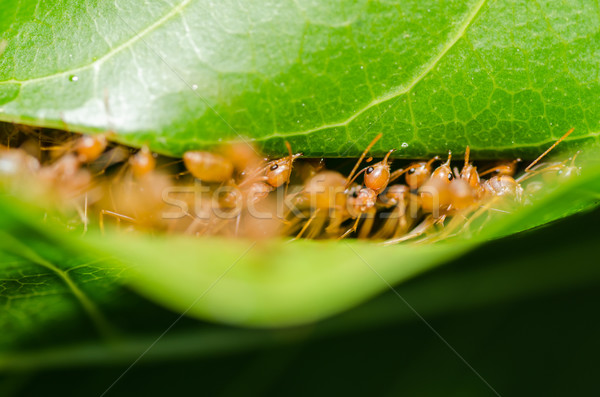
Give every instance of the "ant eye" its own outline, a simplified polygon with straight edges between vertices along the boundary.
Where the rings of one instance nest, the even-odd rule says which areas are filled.
[[[416,171],[416,169],[414,168],[410,168],[412,169],[409,169],[408,173],[410,174],[414,174]]]
[[[373,167],[369,167],[366,171],[367,175],[368,174],[372,173],[374,169]]]
[[[354,198],[358,197],[358,193],[355,189],[352,193],[352,197]]]
[[[272,171],[276,170],[278,168],[278,164],[275,164],[271,166],[270,169]]]
[[[453,178],[453,175],[454,174],[450,173],[448,175],[448,179],[450,182]]]

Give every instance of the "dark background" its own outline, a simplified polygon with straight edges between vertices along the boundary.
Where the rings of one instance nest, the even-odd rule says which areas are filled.
[[[424,320],[420,319],[401,298],[391,291],[348,312],[314,325],[288,330],[247,330],[201,323],[185,318],[169,331],[174,340],[181,342],[180,354],[164,354],[172,342],[160,341],[104,395],[111,396],[220,395],[343,395],[483,396],[495,394],[481,377],[501,396],[529,396],[598,395],[600,324],[597,307],[600,300],[600,265],[595,248],[599,237],[600,211],[596,210],[556,222],[546,227],[487,244],[465,256],[397,287],[396,291]],[[85,364],[39,370],[31,369],[5,374],[0,382],[0,396],[101,396],[133,361],[108,365]],[[140,300],[137,315],[131,316],[131,306],[114,308],[111,315],[132,329],[153,324],[149,339],[157,338],[177,316]],[[193,336],[196,330],[209,330],[211,337],[178,338],[177,334]],[[445,340],[468,364],[451,350],[441,338]]]

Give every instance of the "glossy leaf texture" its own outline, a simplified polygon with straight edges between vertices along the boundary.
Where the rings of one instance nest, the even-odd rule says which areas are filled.
[[[178,156],[187,149],[212,146],[242,137],[255,141],[269,154],[285,154],[284,139],[308,156],[357,156],[376,134],[383,131],[385,137],[372,149],[375,155],[397,147],[396,157],[425,157],[451,150],[459,153],[469,144],[477,158],[494,158],[510,156],[533,157],[572,126],[577,129],[563,149],[588,141],[596,143],[600,124],[600,111],[596,105],[600,92],[600,12],[597,1],[476,0],[441,2],[433,0],[387,1],[343,0],[227,1],[189,0],[146,3],[140,0],[122,2],[4,0],[0,22],[0,119],[83,132],[117,131],[114,139],[132,145],[149,144],[154,151]]]

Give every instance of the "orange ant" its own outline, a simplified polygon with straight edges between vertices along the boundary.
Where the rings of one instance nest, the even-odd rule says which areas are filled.
[[[405,180],[406,183],[412,191],[416,191],[420,187],[428,180],[431,175],[433,162],[439,160],[438,155],[426,162],[416,162],[409,164],[406,168],[397,170],[392,173],[390,177],[390,182],[394,181],[402,175],[406,173]]]
[[[303,154],[299,153],[294,154],[289,143],[285,142],[289,155],[282,158],[270,161],[263,165],[264,160],[258,158],[255,150],[246,144],[247,148],[243,148],[238,144],[221,148],[221,152],[239,156],[234,159],[230,159],[223,156],[207,152],[185,152],[184,157],[185,165],[195,178],[208,182],[218,182],[233,189],[221,192],[216,203],[219,208],[227,210],[239,210],[236,223],[239,224],[243,209],[248,206],[252,206],[263,200],[274,190],[285,184],[289,184],[294,161]],[[241,180],[237,182],[233,176],[234,169],[238,170]],[[221,220],[219,229],[225,225],[225,220]]]
[[[374,238],[397,237],[407,232],[417,216],[418,207],[417,196],[411,192],[409,186],[401,184],[394,184],[387,187],[387,189],[379,195],[379,205],[384,208],[391,208],[391,213],[387,214],[387,218],[381,227],[379,231],[375,234]],[[406,212],[409,208],[412,212]]]
[[[437,209],[443,214],[439,219],[443,220],[448,213],[453,212],[470,210],[483,199],[488,200],[488,205],[482,207],[480,211],[469,218],[469,223],[483,211],[489,209],[490,202],[503,197],[509,197],[520,203],[523,199],[524,191],[520,183],[536,174],[552,171],[557,171],[569,175],[577,174],[579,170],[574,164],[574,160],[578,153],[572,158],[570,166],[566,166],[566,162],[555,164],[537,169],[532,168],[552,150],[575,130],[572,128],[560,138],[549,148],[527,166],[523,175],[516,179],[509,175],[517,161],[496,167],[485,173],[498,172],[498,174],[481,183],[475,169],[468,161],[469,149],[465,151],[465,164],[460,174],[460,178],[455,180],[448,172],[450,158],[433,173],[429,181],[422,186],[426,187],[431,186],[432,198],[437,194],[437,205],[428,205],[434,201],[423,200],[424,196],[420,195],[422,208],[427,212],[431,209]],[[385,241],[383,245],[389,245],[417,237],[427,232],[436,221],[434,216],[428,216],[423,222],[407,235]],[[457,227],[455,222],[444,234],[448,234]],[[436,181],[431,180],[437,176]],[[446,180],[452,181],[447,184]],[[443,168],[446,164],[448,168]]]
[[[232,178],[234,167],[231,161],[220,155],[204,151],[186,151],[183,156],[184,163],[188,171],[196,178],[202,181],[209,182],[227,182]]]
[[[300,239],[312,224],[312,229],[306,238],[314,238],[319,234],[329,219],[329,224],[325,230],[329,235],[336,232],[345,215],[347,198],[348,198],[346,188],[347,180],[343,175],[336,171],[324,170],[311,177],[306,181],[302,190],[297,195],[294,205],[299,207],[308,209],[311,213],[310,217],[304,224],[294,239]]]
[[[389,161],[389,157],[396,149],[390,150],[380,162],[364,168],[355,174],[362,161],[370,150],[383,135],[379,133],[364,150],[353,169],[347,178],[345,187],[348,195],[348,205],[347,209],[349,217],[356,220],[351,228],[350,228],[339,237],[341,239],[356,231],[363,214],[367,214],[367,220],[360,233],[360,237],[366,237],[369,233],[373,224],[376,211],[375,205],[379,194],[384,191],[390,180],[391,175]],[[350,188],[353,181],[363,172],[365,175],[363,180],[365,187],[356,187]]]

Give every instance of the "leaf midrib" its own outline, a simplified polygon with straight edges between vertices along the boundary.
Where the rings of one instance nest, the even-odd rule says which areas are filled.
[[[332,128],[346,127],[358,117],[374,107],[380,104],[395,98],[399,100],[401,96],[411,91],[422,79],[426,77],[463,36],[480,13],[487,0],[480,0],[458,27],[455,34],[446,42],[441,51],[427,62],[419,73],[414,76],[410,81],[387,94],[374,99],[362,108],[346,119],[335,123],[326,124],[307,130],[292,132],[283,132],[275,131],[271,134],[255,139],[261,141],[279,137],[286,137],[306,135]],[[184,0],[176,6],[168,13],[130,39],[108,52],[100,58],[88,65],[49,75],[27,80],[10,80],[0,81],[0,84],[29,84],[62,76],[66,76],[92,68],[96,68],[116,54],[132,45],[181,12],[193,0]]]
[[[463,21],[456,33],[444,46],[442,50],[427,63],[421,71],[408,83],[398,87],[392,92],[374,99],[347,119],[339,122],[327,124],[307,130],[292,132],[281,132],[275,131],[271,134],[256,139],[257,141],[268,140],[273,138],[306,135],[328,129],[332,128],[347,127],[351,122],[362,114],[374,107],[380,104],[410,92],[420,81],[430,73],[446,54],[463,36],[476,18],[487,1],[488,0],[480,0],[470,13]],[[380,117],[387,112],[388,108]]]

